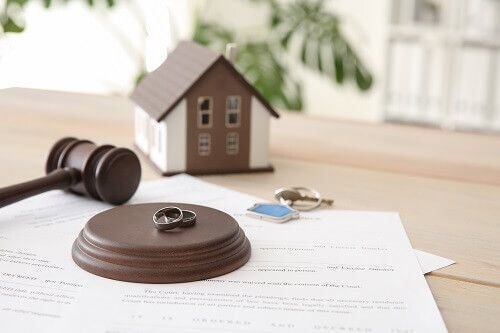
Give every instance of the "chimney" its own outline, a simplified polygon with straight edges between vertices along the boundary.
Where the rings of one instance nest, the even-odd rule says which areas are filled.
[[[226,46],[226,57],[230,63],[234,64],[236,59],[237,49],[237,44],[235,43],[228,43]]]

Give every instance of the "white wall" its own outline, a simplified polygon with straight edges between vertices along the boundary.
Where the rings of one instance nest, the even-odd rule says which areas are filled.
[[[139,106],[135,106],[134,126],[135,138],[135,143],[151,160],[162,172],[181,172],[186,170],[186,151],[187,129],[187,111],[186,113],[187,104],[184,98],[169,114],[165,119],[159,122],[153,119]]]
[[[134,0],[124,2],[119,0],[116,7],[109,9],[98,5],[90,10],[85,1],[51,1],[54,5],[46,10],[41,1],[30,1],[23,13],[26,23],[26,30],[20,34],[2,34],[0,28],[0,88],[21,87],[103,94],[116,94],[127,95],[134,86],[134,81],[139,69],[145,64],[148,70],[153,70],[163,61],[169,48],[173,47],[171,36],[186,36],[190,33],[191,11],[189,1],[167,0]],[[170,19],[169,11],[174,14]],[[95,1],[100,4],[105,2]]]
[[[271,115],[258,99],[254,96],[252,96],[251,103],[251,113],[250,136],[250,149],[249,164],[250,168],[265,168],[269,166],[269,144],[270,122]]]
[[[167,169],[167,162],[166,131],[166,122],[158,122],[150,117],[150,141],[149,156],[151,160],[161,171],[165,172]]]
[[[186,99],[183,99],[169,114],[167,118],[163,122],[166,126],[166,168],[165,170],[169,172],[181,172],[186,170],[186,165],[187,121],[187,104]]]
[[[149,153],[149,116],[140,106],[135,106],[134,111],[134,133],[135,139],[134,141],[138,148],[141,149],[147,156]]]

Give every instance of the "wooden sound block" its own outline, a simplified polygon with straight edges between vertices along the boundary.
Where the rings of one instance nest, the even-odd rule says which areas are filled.
[[[171,283],[195,281],[219,276],[230,272],[242,266],[249,260],[251,251],[250,244],[243,231],[232,217],[225,213],[212,208],[197,205],[176,203],[150,203],[120,206],[95,215],[87,223],[73,244],[72,257],[76,264],[88,272],[107,278],[123,281],[145,283]],[[197,223],[192,227],[161,231],[155,228],[152,217],[157,210],[167,206],[176,206],[182,209],[194,211],[197,215]]]

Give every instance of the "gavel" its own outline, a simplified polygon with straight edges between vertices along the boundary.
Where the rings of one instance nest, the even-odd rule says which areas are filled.
[[[110,145],[104,145],[98,146],[90,141],[67,137],[56,142],[50,150],[46,163],[46,176],[26,182],[6,187],[0,189],[0,208],[30,197],[48,191],[58,189],[65,190],[116,205],[121,204],[129,200],[137,190],[141,176],[141,168],[139,159],[133,151],[125,148],[120,148]]]

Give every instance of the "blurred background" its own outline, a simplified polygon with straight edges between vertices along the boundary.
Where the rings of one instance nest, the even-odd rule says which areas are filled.
[[[226,43],[233,42],[238,45],[237,68],[279,109],[331,117],[373,122],[401,122],[469,131],[500,131],[500,0],[253,0],[140,0],[0,0],[0,88],[19,87],[109,95],[127,96],[144,75],[159,66],[179,40],[191,39],[224,53]]]

